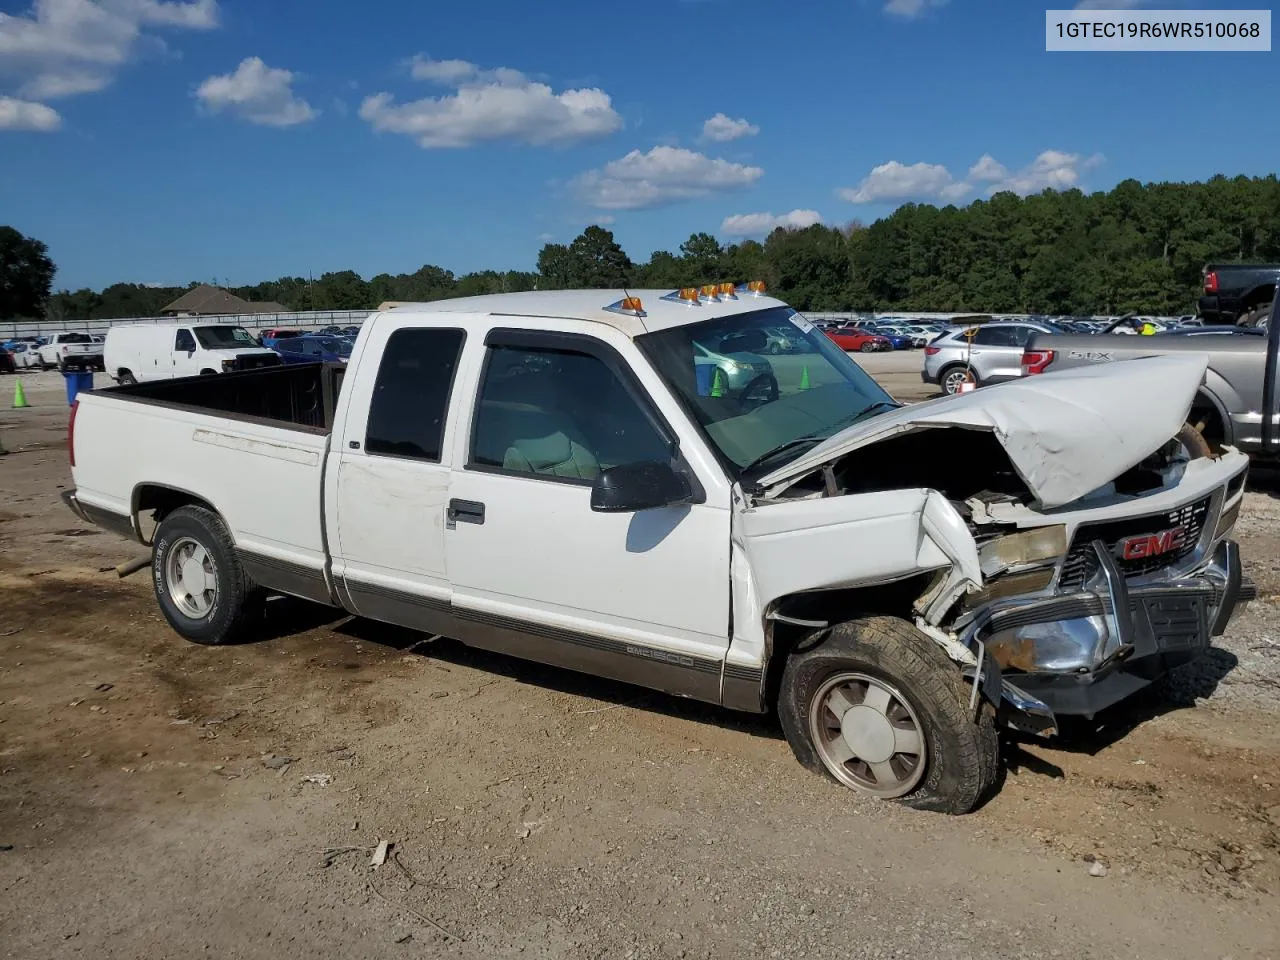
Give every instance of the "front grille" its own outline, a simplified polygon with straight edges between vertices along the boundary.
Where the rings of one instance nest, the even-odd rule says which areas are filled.
[[[233,369],[238,370],[247,370],[258,369],[278,365],[282,362],[279,356],[275,354],[241,354],[236,356]]]
[[[1091,544],[1096,540],[1102,540],[1115,559],[1118,570],[1127,578],[1139,577],[1175,564],[1193,553],[1198,545],[1209,512],[1210,498],[1206,498],[1170,512],[1123,520],[1083,525],[1077,529],[1072,545],[1065,558],[1058,584],[1063,589],[1079,588],[1098,572],[1098,561]],[[1160,553],[1124,558],[1121,543],[1133,537],[1154,536],[1180,527],[1185,531],[1175,546]]]

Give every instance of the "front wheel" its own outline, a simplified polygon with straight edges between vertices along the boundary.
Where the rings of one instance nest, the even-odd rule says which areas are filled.
[[[876,344],[870,340],[862,344],[859,348],[859,352],[868,353],[875,352],[877,348]]]
[[[152,567],[154,591],[161,611],[174,630],[187,639],[200,644],[214,645],[235,642],[246,633],[260,592],[243,570],[228,531],[219,516],[204,507],[186,506],[173,511],[162,520],[155,534]]]
[[[779,717],[788,742],[800,763],[861,794],[901,802],[914,808],[956,814],[968,813],[984,800],[999,780],[999,748],[993,710],[983,700],[976,718],[969,711],[969,683],[934,641],[897,618],[877,617],[845,622],[815,635],[794,650],[783,671],[778,704]]]

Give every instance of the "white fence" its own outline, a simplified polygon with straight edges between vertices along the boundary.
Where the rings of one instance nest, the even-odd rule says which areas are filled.
[[[104,334],[112,325],[142,323],[170,324],[177,322],[209,324],[227,324],[238,325],[254,330],[276,327],[305,328],[318,328],[333,325],[342,326],[359,325],[374,311],[368,310],[351,311],[318,311],[283,313],[202,316],[179,318],[157,317],[123,318],[86,321],[62,320],[25,320],[0,322],[0,341],[16,337],[45,336],[60,332],[74,331]]]

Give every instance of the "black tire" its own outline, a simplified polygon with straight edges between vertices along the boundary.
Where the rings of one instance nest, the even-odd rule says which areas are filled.
[[[220,517],[204,507],[184,506],[167,515],[156,530],[152,563],[153,585],[158,603],[166,619],[176,632],[192,642],[208,645],[232,643],[243,638],[260,607],[261,591],[246,575],[236,554],[232,540]],[[189,539],[203,547],[211,560],[216,586],[215,599],[206,615],[194,618],[180,610],[170,594],[167,570],[168,553],[173,546]]]
[[[875,352],[878,348],[876,344],[872,341],[865,341],[859,348],[859,352],[866,353]]]
[[[970,683],[935,642],[899,618],[875,617],[846,622],[817,633],[794,649],[783,670],[778,700],[778,713],[786,738],[801,765],[835,779],[815,744],[810,724],[811,702],[825,681],[848,670],[880,679],[897,688],[914,713],[922,730],[925,745],[924,772],[913,790],[895,801],[916,809],[964,815],[984,801],[999,781],[999,741],[992,707],[982,700],[976,720],[969,712]]]
[[[959,389],[952,390],[948,388],[948,377],[958,372],[962,372],[966,370],[966,364],[952,364],[941,371],[938,378],[938,382],[944,393],[949,396],[959,394]],[[981,386],[981,382],[971,367],[968,367],[968,378],[974,385],[975,389]]]
[[[119,385],[129,385],[136,384],[137,380],[131,372],[127,370],[120,370],[117,379]]]
[[[1272,303],[1268,302],[1263,304],[1256,305],[1240,315],[1236,321],[1236,325],[1243,327],[1257,327],[1260,322],[1269,318],[1272,310]]]

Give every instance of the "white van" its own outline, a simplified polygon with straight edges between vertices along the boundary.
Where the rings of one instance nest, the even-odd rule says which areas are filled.
[[[108,374],[122,384],[259,368],[282,363],[275,351],[261,347],[250,333],[242,327],[227,324],[155,323],[114,325],[108,329],[105,346],[105,367]]]

